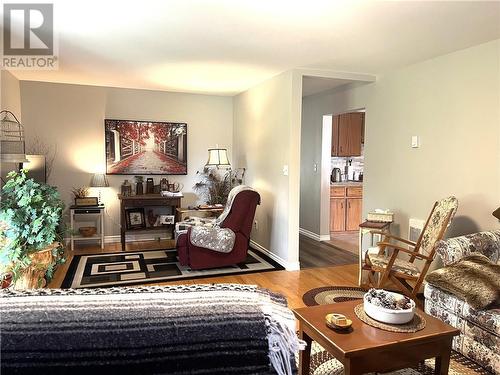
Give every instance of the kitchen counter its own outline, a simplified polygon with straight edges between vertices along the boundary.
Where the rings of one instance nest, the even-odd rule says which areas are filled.
[[[361,186],[363,185],[363,181],[345,181],[341,182],[331,182],[331,186]]]

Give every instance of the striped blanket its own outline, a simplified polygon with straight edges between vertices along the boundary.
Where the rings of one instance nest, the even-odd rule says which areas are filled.
[[[190,285],[159,287],[92,289],[44,289],[33,291],[3,290],[0,294],[1,374],[7,374],[214,374],[295,374],[294,354],[303,346],[295,334],[295,320],[283,297],[255,286],[230,284]]]

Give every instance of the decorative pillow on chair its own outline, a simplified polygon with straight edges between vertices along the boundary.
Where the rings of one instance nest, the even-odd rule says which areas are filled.
[[[494,264],[484,255],[478,253],[474,253],[463,258],[457,262],[432,272],[428,274],[425,280],[432,285],[451,293],[459,298],[464,300],[475,309],[483,309],[494,306],[500,305],[500,265]]]

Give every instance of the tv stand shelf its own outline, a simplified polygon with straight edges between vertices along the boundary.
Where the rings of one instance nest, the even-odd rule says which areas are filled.
[[[120,201],[120,215],[121,237],[121,247],[122,251],[125,251],[126,237],[126,233],[129,232],[154,231],[169,230],[175,226],[176,223],[159,227],[150,227],[135,229],[127,229],[126,218],[126,210],[130,208],[140,208],[156,206],[157,207],[171,207],[172,214],[175,215],[176,209],[181,206],[181,201],[182,197],[164,197],[159,194],[149,194],[130,196],[123,196],[118,193],[118,198]]]

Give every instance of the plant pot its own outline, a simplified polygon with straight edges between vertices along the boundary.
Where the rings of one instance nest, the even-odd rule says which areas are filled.
[[[21,272],[18,279],[14,283],[14,289],[32,289],[43,288],[46,284],[45,275],[50,264],[53,264],[53,258],[52,251],[57,247],[61,246],[59,242],[55,242],[43,249],[28,256],[32,259],[32,264]]]
[[[1,289],[4,289],[9,287],[12,281],[12,278],[13,276],[11,272],[7,272],[1,276]]]

